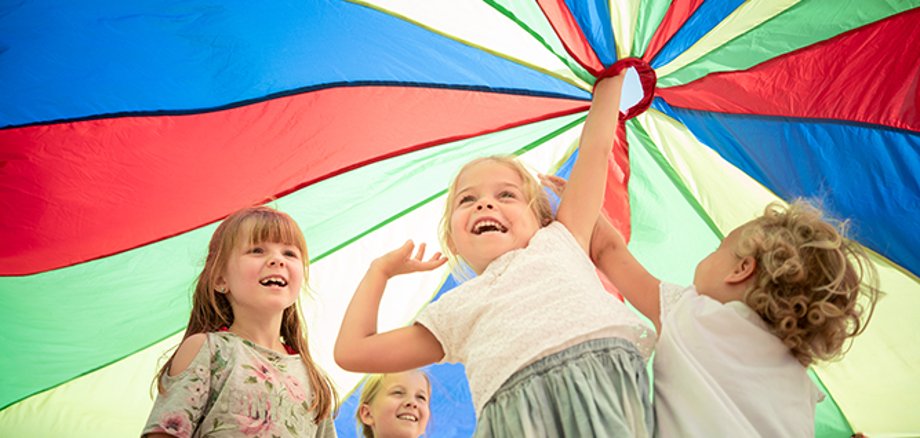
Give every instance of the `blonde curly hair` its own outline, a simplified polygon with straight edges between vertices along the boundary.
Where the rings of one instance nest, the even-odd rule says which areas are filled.
[[[452,270],[462,276],[463,272],[455,269],[463,259],[451,250],[450,239],[453,231],[451,225],[451,216],[456,208],[457,184],[464,171],[482,162],[491,161],[503,164],[518,174],[522,181],[522,190],[531,210],[537,219],[541,227],[545,227],[553,221],[554,217],[548,196],[540,184],[521,162],[515,156],[507,155],[494,155],[475,159],[464,165],[456,175],[449,187],[444,215],[442,217],[439,227],[439,238],[442,250],[445,255]]]
[[[840,356],[845,350],[844,345],[848,339],[862,333],[871,317],[880,294],[877,284],[877,275],[864,250],[845,236],[848,223],[825,220],[821,211],[804,200],[798,199],[787,207],[775,202],[767,206],[763,215],[743,226],[740,240],[736,248],[737,257],[752,256],[757,263],[753,284],[745,293],[743,300],[750,307],[755,310],[804,366],[808,366],[816,360],[829,360]]]

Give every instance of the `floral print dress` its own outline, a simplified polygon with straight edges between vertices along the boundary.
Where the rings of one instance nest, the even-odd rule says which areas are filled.
[[[312,398],[305,367],[299,355],[285,355],[257,345],[230,332],[207,333],[207,340],[188,367],[176,376],[164,375],[161,381],[164,391],[158,395],[143,434],[161,432],[181,438],[200,437],[336,437],[335,430],[330,417],[317,424],[313,423],[313,412],[308,409]]]

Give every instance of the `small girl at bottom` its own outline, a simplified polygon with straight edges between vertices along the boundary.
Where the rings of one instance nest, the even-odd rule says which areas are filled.
[[[418,438],[425,433],[430,417],[430,407],[431,385],[427,374],[420,370],[412,370],[401,373],[381,374],[371,375],[365,383],[360,398],[356,417],[364,438]]]
[[[197,280],[190,319],[184,339],[174,354],[158,373],[159,393],[143,433],[147,437],[193,437],[212,436],[235,437],[336,437],[331,417],[336,403],[334,387],[310,356],[305,329],[298,303],[307,275],[307,249],[303,235],[295,221],[285,213],[266,207],[252,207],[233,213],[218,226],[210,241],[205,265]]]
[[[775,203],[768,206],[763,215],[729,232],[717,249],[697,265],[692,286],[683,287],[661,281],[650,274],[630,253],[621,235],[601,216],[591,244],[591,258],[622,294],[660,329],[654,364],[654,386],[658,433],[664,437],[700,436],[723,437],[814,437],[816,403],[824,396],[808,376],[807,367],[817,360],[833,359],[841,354],[846,340],[861,333],[870,319],[879,295],[873,269],[861,248],[843,236],[843,229],[824,220],[820,211],[800,199],[787,207]],[[550,178],[550,186],[565,185],[560,179]]]
[[[412,242],[374,261],[351,300],[335,346],[336,361],[345,369],[367,372],[390,372],[407,370],[435,362],[463,362],[477,413],[476,437],[652,437],[654,428],[645,363],[655,340],[648,326],[603,288],[587,252],[604,193],[607,161],[615,140],[623,72],[598,82],[580,141],[580,147],[568,191],[562,199],[554,222],[546,195],[531,174],[516,159],[504,157],[477,159],[463,167],[449,188],[441,233],[442,245],[478,274],[426,307],[413,325],[377,334],[377,311],[386,282],[397,274],[434,269],[447,261],[439,254],[425,261],[423,245],[414,256]]]

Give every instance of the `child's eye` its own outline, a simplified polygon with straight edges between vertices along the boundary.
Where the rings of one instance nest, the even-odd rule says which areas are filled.
[[[251,253],[260,254],[264,253],[264,249],[263,248],[258,246],[253,246],[255,247],[251,247],[248,252]]]
[[[416,397],[422,401],[427,401],[427,397],[423,395],[420,395]]]
[[[461,205],[468,202],[473,202],[475,201],[475,197],[471,195],[466,195],[462,197],[461,197],[457,205]]]
[[[517,197],[516,194],[510,191],[503,191],[499,193],[499,198],[515,198]]]

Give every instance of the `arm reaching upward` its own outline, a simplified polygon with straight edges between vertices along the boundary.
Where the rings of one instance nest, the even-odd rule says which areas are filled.
[[[371,265],[356,291],[346,311],[334,349],[334,357],[337,364],[346,370],[360,372],[400,372],[436,362],[444,356],[443,349],[435,337],[423,326],[417,324],[377,334],[377,320],[381,298],[388,280],[394,276],[407,273],[432,270],[444,264],[447,259],[437,252],[428,261],[424,260],[425,245],[421,244],[416,255],[412,256],[414,245],[410,240],[401,247],[375,260]]]
[[[595,227],[591,242],[590,256],[595,265],[633,306],[654,323],[656,329],[660,334],[660,297],[659,288],[660,280],[651,275],[632,254],[629,250],[625,241],[620,233],[611,223],[604,214],[600,214]]]
[[[589,255],[596,266],[632,305],[655,324],[656,330],[660,331],[660,299],[659,288],[660,280],[649,273],[630,252],[624,239],[620,233],[611,223],[604,214],[600,213],[597,218],[591,238]],[[541,182],[552,190],[558,195],[564,192],[567,184],[565,180],[556,176],[540,175]]]
[[[619,108],[620,96],[625,73],[625,68],[616,76],[600,79],[595,86],[593,98],[580,140],[578,156],[572,170],[570,182],[566,186],[557,214],[557,220],[563,223],[587,253],[594,226],[602,204],[606,182],[606,171],[609,154],[616,138],[616,132],[619,121]]]

